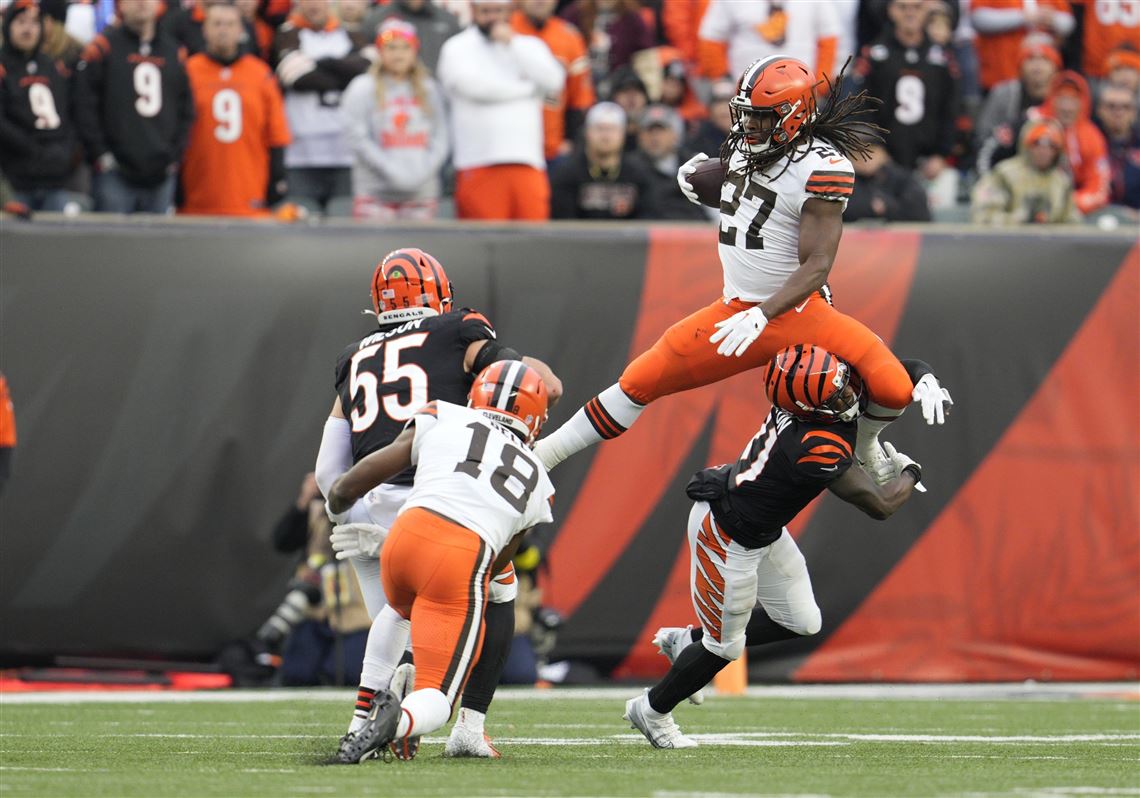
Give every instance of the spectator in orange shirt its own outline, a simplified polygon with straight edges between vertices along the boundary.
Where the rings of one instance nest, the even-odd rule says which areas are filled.
[[[1042,31],[1062,40],[1074,31],[1075,21],[1067,0],[972,0],[971,22],[977,34],[976,47],[980,63],[982,88],[987,92],[999,82],[1017,78],[1020,59],[1020,43],[1027,33]]]
[[[1140,41],[1140,3],[1123,0],[1104,0],[1094,1],[1084,0],[1083,32],[1081,64],[1081,72],[1087,78],[1096,80],[1106,77],[1109,71],[1108,59],[1111,52],[1121,45],[1130,43],[1134,48]]]
[[[1066,154],[1074,185],[1074,201],[1079,211],[1086,215],[1108,204],[1110,189],[1110,172],[1106,139],[1091,119],[1091,97],[1087,82],[1080,74],[1067,70],[1059,73],[1054,77],[1049,96],[1039,110],[1039,115],[1058,120],[1064,129]]]
[[[182,174],[184,200],[179,212],[191,214],[250,216],[261,215],[284,196],[287,186],[285,179],[284,148],[291,141],[279,87],[269,66],[255,55],[241,52],[243,21],[238,7],[226,4],[209,4],[202,28],[206,49],[187,60],[187,70],[197,116],[191,129]]]
[[[0,492],[1,494],[10,474],[12,457],[17,441],[14,411],[5,376],[0,372]]]
[[[544,137],[544,155],[548,162],[571,153],[576,136],[583,123],[586,111],[596,102],[596,97],[585,40],[580,32],[571,24],[553,15],[558,0],[520,0],[518,9],[513,12],[510,22],[517,33],[538,37],[545,43],[566,72],[565,85],[561,91],[545,98],[543,113]]]

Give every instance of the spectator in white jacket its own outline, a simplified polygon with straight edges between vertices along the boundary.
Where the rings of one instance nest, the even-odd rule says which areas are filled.
[[[408,23],[392,17],[381,25],[375,43],[380,56],[366,73],[354,78],[341,100],[346,133],[354,158],[352,169],[353,212],[354,218],[383,221],[432,219],[436,214],[441,187],[440,172],[449,152],[447,127],[441,91],[418,56],[419,41],[416,29]]]
[[[544,98],[563,90],[565,71],[544,42],[535,37],[515,33],[509,22],[511,0],[472,0],[472,25],[443,44],[437,76],[449,101],[456,179],[455,197],[457,217],[465,219],[504,220],[544,220],[549,218],[550,190],[545,168],[542,113]]]

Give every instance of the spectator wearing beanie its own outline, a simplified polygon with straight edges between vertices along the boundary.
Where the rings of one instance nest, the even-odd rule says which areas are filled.
[[[680,58],[680,52],[671,47],[660,47],[659,51],[662,55],[662,76],[660,102],[673,108],[686,125],[686,134],[694,133],[699,122],[708,117],[708,110],[697,96],[690,82],[689,66]]]
[[[703,221],[707,219],[704,207],[693,204],[681,193],[676,177],[677,169],[689,156],[681,150],[684,140],[684,122],[675,109],[665,104],[655,104],[647,107],[641,117],[639,127],[639,149],[637,154],[649,165],[651,194],[650,201],[653,217],[657,219]]]
[[[1089,214],[1108,203],[1110,178],[1105,137],[1091,119],[1091,97],[1086,80],[1074,71],[1062,71],[1054,77],[1047,100],[1039,109],[1039,115],[1057,120],[1064,130],[1064,146],[1068,167],[1073,178],[1075,205],[1082,214]]]
[[[190,214],[249,216],[267,215],[269,207],[284,198],[286,187],[284,148],[291,141],[280,90],[273,73],[263,60],[241,48],[244,32],[240,10],[234,5],[214,4],[207,6],[202,28],[205,50],[188,58],[187,68],[197,115],[191,131],[182,172],[183,202],[179,212]]]
[[[1079,221],[1080,217],[1073,202],[1072,180],[1064,169],[1064,132],[1054,119],[1040,118],[1029,122],[1022,128],[1017,155],[1000,163],[992,172],[982,177],[972,190],[971,217],[976,224],[1012,225],[1030,223],[1069,223]]]
[[[177,172],[195,111],[179,44],[157,28],[159,0],[118,0],[119,24],[107,27],[90,42],[76,68],[76,119],[87,157],[94,167],[93,186],[97,211],[120,213],[169,213],[173,208]]]
[[[377,4],[364,20],[363,32],[371,38],[377,36],[383,23],[390,18],[399,18],[415,27],[420,44],[419,57],[431,73],[436,73],[440,53],[444,42],[459,32],[463,28],[456,16],[431,0],[392,0],[386,4]]]
[[[453,161],[456,172],[455,198],[457,217],[465,219],[506,220],[545,220],[550,216],[550,185],[547,178],[542,124],[543,98],[563,88],[566,73],[545,44],[535,37],[515,33],[508,20],[511,9],[510,0],[477,0],[471,4],[472,25],[443,44],[437,76],[450,102],[450,120],[454,148]]]
[[[651,204],[653,189],[649,169],[636,154],[623,152],[626,125],[625,112],[614,102],[600,102],[591,109],[586,116],[582,145],[569,157],[556,166],[551,175],[552,197],[552,219],[622,220],[655,218],[655,210]]]
[[[354,156],[352,175],[354,218],[380,221],[425,220],[435,217],[441,192],[440,172],[449,152],[446,112],[441,91],[418,56],[419,41],[415,27],[393,16],[382,24],[375,42],[380,57],[366,73],[355,78],[345,92],[342,108],[346,131]]]
[[[638,145],[638,121],[644,109],[649,103],[647,88],[639,76],[629,67],[623,67],[614,71],[603,84],[605,98],[619,105],[625,111],[627,122],[627,130],[624,147],[626,151],[635,151]]]
[[[81,56],[84,45],[68,33],[65,28],[69,0],[40,0],[40,11],[43,34],[41,52],[56,60],[62,61],[66,67],[73,70]]]
[[[1020,47],[1019,77],[996,84],[988,95],[979,113],[975,128],[975,135],[979,148],[1000,128],[1005,128],[1001,137],[1006,146],[1013,147],[1015,131],[1028,109],[1045,101],[1052,78],[1062,66],[1061,56],[1053,45],[1050,37],[1037,33],[1026,37]]]
[[[72,117],[70,71],[62,64],[41,51],[42,28],[39,10],[34,0],[14,0],[3,13],[2,22],[3,43],[0,49],[0,166],[11,184],[15,200],[34,210],[62,211],[73,198],[63,187],[78,165],[76,126]]]
[[[1140,102],[1140,53],[1134,45],[1126,44],[1112,50],[1107,59],[1107,72],[1106,83],[1128,89]]]

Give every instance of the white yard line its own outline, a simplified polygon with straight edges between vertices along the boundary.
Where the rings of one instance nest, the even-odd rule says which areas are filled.
[[[1140,683],[1028,683],[990,684],[852,684],[751,686],[745,694],[752,698],[785,699],[924,700],[951,699],[997,701],[1013,699],[1023,700],[1120,699],[1140,701]],[[74,691],[0,693],[0,705],[98,703],[188,703],[211,702],[351,701],[356,693],[350,689],[239,689],[216,691]],[[548,689],[517,687],[500,688],[496,693],[495,701],[523,701],[624,699],[639,692],[633,685],[626,687],[559,687]]]

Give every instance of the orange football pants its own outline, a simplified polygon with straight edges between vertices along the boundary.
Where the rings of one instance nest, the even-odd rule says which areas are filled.
[[[778,351],[795,344],[810,343],[821,347],[842,358],[857,370],[871,399],[886,407],[902,410],[910,403],[913,385],[905,369],[881,339],[859,321],[838,311],[818,294],[813,294],[799,310],[793,309],[769,321],[760,336],[740,357],[719,355],[709,338],[716,330],[715,324],[755,305],[741,300],[717,300],[670,327],[656,343],[627,366],[619,381],[621,389],[636,402],[646,404],[664,396],[720,381],[741,372],[765,365]]]
[[[500,164],[457,171],[455,190],[456,216],[461,219],[490,220],[523,220],[544,221],[550,218],[550,186],[546,172],[524,164]]]
[[[482,644],[484,611],[495,551],[475,532],[422,508],[410,508],[402,513],[393,525],[380,554],[382,584],[389,603],[401,616],[411,621],[411,638],[416,671],[416,689],[437,688],[454,704],[479,656]]]

